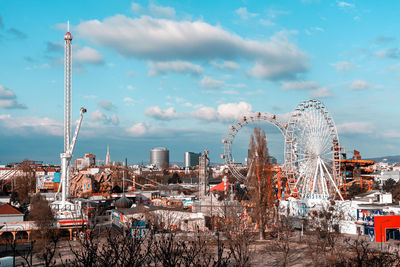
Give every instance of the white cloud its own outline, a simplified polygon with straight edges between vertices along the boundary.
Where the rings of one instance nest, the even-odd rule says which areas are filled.
[[[378,36],[371,41],[376,44],[380,44],[392,42],[396,40],[396,37],[390,36],[378,35],[380,36]]]
[[[201,80],[200,85],[201,87],[208,88],[220,88],[224,86],[225,86],[225,82],[217,80],[215,80],[207,76],[206,76]]]
[[[183,61],[172,61],[168,62],[149,62],[148,65],[150,69],[149,74],[149,76],[162,75],[168,73],[166,72],[184,73],[194,75],[199,75],[203,72],[203,68],[201,66],[193,64],[189,62]]]
[[[11,90],[7,88],[4,86],[0,85],[0,99],[12,99],[16,98],[15,93]]]
[[[347,122],[340,124],[336,125],[339,134],[368,134],[372,133],[375,128],[374,124],[370,122]]]
[[[316,82],[314,81],[294,81],[292,82],[284,82],[281,87],[281,90],[287,91],[290,90],[309,90],[316,89],[321,86]]]
[[[310,97],[317,98],[324,98],[332,96],[332,92],[328,87],[324,87],[320,86],[320,84],[314,81],[294,81],[292,82],[284,82],[281,87],[281,90],[286,91],[296,90],[299,91],[309,91],[309,93]]]
[[[149,10],[152,15],[159,17],[171,18],[174,17],[176,12],[175,12],[174,8],[170,7],[157,6],[153,4],[150,4],[149,6]]]
[[[92,112],[90,116],[90,119],[95,122],[101,122],[105,124],[109,124],[118,125],[119,123],[119,119],[116,114],[114,114],[109,117],[107,117],[104,113],[99,110],[96,110]]]
[[[217,68],[221,70],[229,70],[227,71],[234,70],[239,70],[240,68],[240,66],[236,63],[232,61],[225,61],[222,63],[218,63],[214,60],[210,63],[216,68]]]
[[[337,1],[338,6],[342,8],[354,8],[355,6],[356,5],[347,2],[341,1]]]
[[[221,104],[215,109],[211,107],[202,107],[199,109],[190,113],[191,116],[198,119],[208,121],[233,121],[239,119],[242,115],[247,114],[252,112],[252,107],[249,103],[243,102],[233,103]]]
[[[124,97],[123,100],[124,103],[125,101],[125,105],[128,106],[134,106],[137,102],[138,104],[138,101],[133,99],[130,97]]]
[[[28,107],[24,104],[18,103],[17,99],[16,101],[16,96],[14,92],[8,88],[4,86],[0,85],[0,108],[11,109],[25,109]]]
[[[81,63],[96,64],[103,64],[104,62],[104,57],[96,50],[87,46],[86,46],[82,48],[73,53],[73,59]]]
[[[314,98],[324,98],[331,97],[333,94],[331,90],[329,88],[325,87],[320,87],[320,88],[313,90],[309,92],[309,95]]]
[[[355,64],[351,62],[343,61],[339,62],[338,62],[332,65],[335,66],[337,71],[340,72],[347,73],[355,67]]]
[[[157,106],[153,106],[148,108],[145,110],[145,115],[160,120],[170,120],[174,119],[179,118],[179,115],[178,115],[173,107],[163,110],[159,107]]]
[[[269,27],[275,26],[276,24],[272,21],[268,19],[260,19],[259,23],[264,26]]]
[[[230,121],[239,119],[243,114],[251,113],[252,112],[252,108],[251,104],[244,102],[241,102],[237,103],[231,103],[223,104],[219,105],[217,110],[218,114],[218,118],[223,121]]]
[[[158,6],[152,3],[147,7],[147,9],[141,6],[140,4],[136,3],[132,3],[131,6],[132,11],[136,14],[150,14],[156,17],[170,18],[174,18],[176,13],[174,8],[166,6]]]
[[[9,99],[0,99],[0,108],[11,109],[25,109],[28,107],[24,104],[21,104],[16,101],[17,100]]]
[[[114,114],[110,116],[109,121],[111,124],[115,125],[119,125],[119,119],[117,115],[115,114]]]
[[[138,18],[129,18],[122,15],[115,15],[102,21],[94,20],[82,22],[76,28],[78,35],[98,45],[114,49],[123,56],[140,58],[157,61],[175,60],[212,59],[221,59],[225,60],[242,59],[250,61],[256,65],[249,71],[249,75],[259,78],[268,79],[278,79],[293,78],[298,74],[308,70],[308,66],[305,53],[299,50],[288,38],[288,32],[279,32],[266,41],[245,40],[239,36],[225,30],[218,26],[213,26],[202,21],[178,21],[153,18],[146,16]]]
[[[142,136],[147,134],[151,131],[152,127],[147,123],[143,122],[140,122],[126,129],[127,133],[131,136],[136,137]]]
[[[385,138],[393,138],[397,139],[400,138],[400,132],[398,131],[393,130],[389,130],[387,131],[382,133],[382,136]]]
[[[133,2],[131,5],[132,11],[137,14],[140,14],[145,12],[145,10],[140,4],[136,3]]]
[[[242,7],[238,8],[235,12],[242,18],[240,19],[246,20],[250,17],[255,17],[259,15],[255,13],[252,13],[248,12],[247,8],[245,7]]]
[[[305,60],[305,54],[300,51],[288,41],[288,35],[293,34],[297,34],[297,32],[293,31],[290,32],[284,31],[278,33],[271,37],[271,39],[275,45],[279,47],[274,48],[275,52],[274,54],[276,55],[280,54],[279,58],[272,58],[268,61],[260,60],[256,61],[253,68],[247,72],[249,76],[264,79],[276,80],[285,79],[291,79],[296,78],[296,75],[301,72],[305,72],[308,68],[308,64]]]
[[[63,135],[63,126],[62,122],[46,117],[43,118],[39,117],[14,117],[8,114],[6,115],[0,115],[0,131],[4,130],[4,134],[23,135],[28,135],[32,133],[32,132],[48,136],[48,135],[61,136]]]
[[[94,121],[98,121],[107,122],[108,120],[105,114],[99,110],[96,110],[92,112],[90,116],[90,119]]]
[[[195,118],[208,121],[212,121],[217,120],[217,112],[214,108],[210,107],[201,107],[201,108],[195,111],[191,112],[191,116]]]
[[[354,80],[351,84],[349,88],[351,90],[361,90],[373,88],[373,85],[363,80]]]
[[[105,100],[101,100],[103,101],[99,101],[98,100],[97,105],[100,107],[106,110],[111,110],[115,108],[115,107],[112,103],[111,101]]]
[[[314,33],[318,33],[318,32],[320,33],[325,31],[324,28],[320,27],[316,26],[318,27],[312,27],[308,29],[305,30],[305,33],[308,35],[313,35]]]
[[[389,49],[380,50],[376,52],[375,51],[375,56],[379,58],[387,58],[396,59],[400,58],[400,49],[398,48],[387,48]]]

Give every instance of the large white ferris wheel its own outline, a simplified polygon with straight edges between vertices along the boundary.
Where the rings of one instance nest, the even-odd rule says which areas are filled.
[[[290,189],[292,194],[297,193],[302,198],[320,199],[333,198],[337,195],[341,199],[343,199],[337,185],[341,184],[340,173],[340,151],[337,130],[332,117],[324,104],[317,100],[308,100],[300,103],[293,112],[288,124],[286,131],[285,152],[285,168],[287,175]]]
[[[339,141],[335,124],[328,110],[323,103],[317,100],[308,100],[300,103],[292,113],[287,123],[277,120],[276,116],[268,113],[258,113],[247,115],[230,127],[230,131],[227,138],[223,140],[224,146],[224,153],[222,156],[234,176],[241,181],[245,181],[246,177],[240,172],[234,163],[234,159],[232,153],[232,147],[235,136],[242,127],[253,122],[262,121],[270,123],[276,126],[282,133],[285,140],[285,162],[283,169],[291,195],[306,199],[325,199],[338,197],[343,200],[338,187],[342,182],[340,176],[340,154]]]

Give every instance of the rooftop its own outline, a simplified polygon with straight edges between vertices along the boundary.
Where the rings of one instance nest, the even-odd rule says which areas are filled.
[[[0,206],[0,215],[16,214],[20,215],[24,214],[23,213],[19,211],[10,205],[8,204],[4,204]]]

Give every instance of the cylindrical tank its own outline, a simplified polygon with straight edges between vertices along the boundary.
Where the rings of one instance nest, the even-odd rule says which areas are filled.
[[[168,168],[169,166],[169,151],[167,148],[159,147],[157,148],[155,148],[151,149],[150,154],[150,164],[155,166],[160,169],[163,168]]]
[[[189,152],[185,152],[184,157],[184,161],[185,167],[193,167],[199,165],[199,161],[200,153]]]

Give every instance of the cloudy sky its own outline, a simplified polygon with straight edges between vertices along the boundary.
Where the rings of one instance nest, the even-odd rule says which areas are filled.
[[[339,133],[340,142],[349,150],[357,149],[366,157],[400,154],[400,90],[400,33],[400,1],[315,1],[311,0],[275,1],[101,1],[0,1],[0,164],[27,158],[57,163],[63,146],[62,130],[63,110],[63,39],[68,19],[73,37],[73,73],[72,94],[73,120],[78,120],[80,106],[88,108],[74,156],[81,156],[86,152],[93,152],[101,159],[105,159],[106,145],[110,144],[112,160],[121,160],[127,156],[131,164],[148,160],[151,147],[164,146],[169,148],[171,161],[183,161],[183,152],[188,151],[199,152],[208,148],[213,162],[218,162],[223,149],[221,141],[228,132],[228,127],[244,113],[260,111],[288,115],[300,101],[317,98],[326,104],[334,119]],[[275,127],[264,125],[272,154],[282,161],[283,155],[283,137]],[[251,126],[239,133],[234,144],[234,157],[242,162],[246,154]]]

